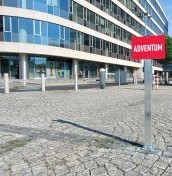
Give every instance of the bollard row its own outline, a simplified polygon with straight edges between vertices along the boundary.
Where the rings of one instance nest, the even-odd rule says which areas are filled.
[[[9,94],[9,77],[8,73],[4,73],[4,92],[5,94]],[[42,85],[41,83],[42,87],[42,92],[45,92],[45,74],[41,74],[41,81]]]

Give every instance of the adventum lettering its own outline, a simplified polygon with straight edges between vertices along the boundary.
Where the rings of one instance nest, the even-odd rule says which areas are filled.
[[[158,51],[162,51],[163,49],[163,45],[161,44],[152,44],[148,45],[138,45],[134,46],[134,52],[145,52]]]

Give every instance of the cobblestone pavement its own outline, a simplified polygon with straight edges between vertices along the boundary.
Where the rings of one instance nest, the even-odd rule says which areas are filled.
[[[172,176],[172,106],[171,101],[172,87],[161,86],[159,90],[153,90],[153,143],[155,149],[153,153],[146,153],[142,151],[144,128],[144,90],[142,85],[132,86],[129,85],[120,87],[116,86],[109,87],[103,90],[97,88],[86,90],[80,90],[76,92],[72,90],[66,91],[56,91],[38,92],[40,91],[11,93],[7,95],[0,94],[1,103],[0,104],[0,176],[31,176],[35,175],[42,176],[136,176],[142,175],[147,176]]]

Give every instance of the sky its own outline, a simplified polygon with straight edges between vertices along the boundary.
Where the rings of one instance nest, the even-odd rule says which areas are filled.
[[[172,36],[172,0],[159,0],[160,4],[161,4],[164,11],[167,16],[167,17],[169,21],[169,26],[168,33],[169,31],[169,36]]]

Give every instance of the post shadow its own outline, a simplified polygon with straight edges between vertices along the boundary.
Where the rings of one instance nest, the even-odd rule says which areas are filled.
[[[143,144],[129,140],[121,138],[122,137],[115,136],[111,134],[110,134],[100,131],[87,127],[80,125],[76,123],[71,122],[66,120],[58,119],[56,120],[54,119],[51,121],[56,122],[57,122],[65,124],[69,124],[78,128],[79,128],[89,131],[99,134],[104,136],[109,137],[122,142],[132,145],[139,147],[143,147]]]

